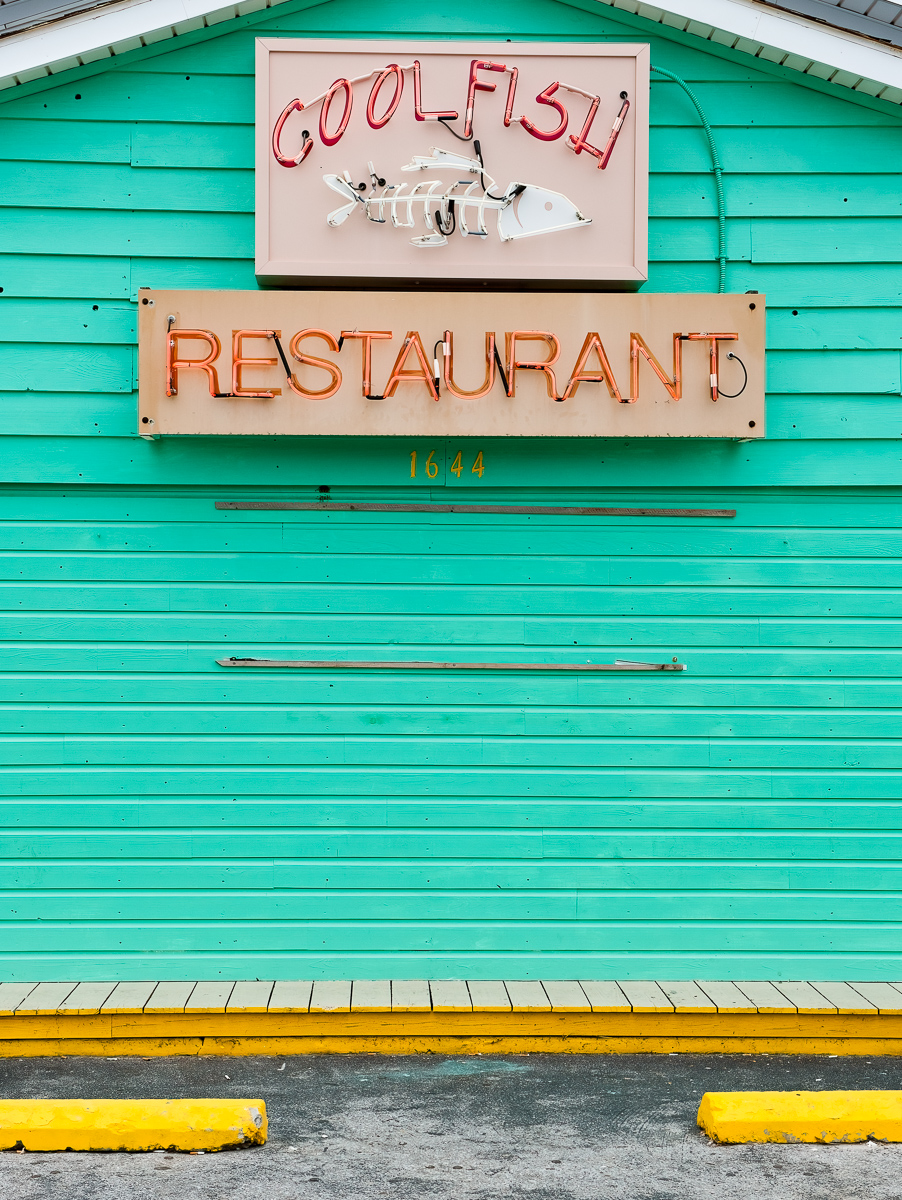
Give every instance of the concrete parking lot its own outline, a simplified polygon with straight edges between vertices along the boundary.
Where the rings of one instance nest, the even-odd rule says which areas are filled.
[[[525,1056],[309,1056],[286,1059],[224,1057],[13,1059],[0,1060],[0,1093],[6,1097],[263,1097],[270,1113],[270,1140],[262,1149],[213,1155],[0,1153],[0,1196],[14,1200],[340,1200],[420,1200],[520,1198],[535,1200],[845,1200],[898,1200],[902,1195],[902,1145],[720,1147],[709,1142],[694,1125],[698,1103],[705,1090],[877,1088],[902,1088],[902,1059],[675,1055],[606,1056],[537,1054]]]

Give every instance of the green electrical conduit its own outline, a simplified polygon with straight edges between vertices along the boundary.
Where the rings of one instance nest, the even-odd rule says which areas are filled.
[[[707,136],[715,179],[718,228],[718,251],[719,277],[718,292],[722,294],[725,290],[727,256],[726,244],[725,209],[722,175],[723,171],[712,130],[699,100],[686,81],[674,73],[662,68],[651,66],[650,71],[671,81],[682,88],[695,106]]]

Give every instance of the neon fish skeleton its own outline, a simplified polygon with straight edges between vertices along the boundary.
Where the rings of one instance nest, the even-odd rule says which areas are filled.
[[[408,188],[407,183],[387,185],[377,177],[372,161],[367,164],[372,182],[369,196],[362,197],[347,171],[343,175],[325,174],[323,182],[350,202],[328,214],[327,224],[336,229],[360,206],[368,221],[383,224],[389,222],[396,228],[416,228],[418,218],[422,219],[426,232],[410,239],[412,245],[424,248],[441,247],[448,244],[448,238],[458,227],[462,236],[487,237],[486,212],[496,211],[499,238],[507,241],[580,227],[591,223],[565,195],[533,185],[511,182],[501,196],[491,194],[496,182],[485,173],[482,161],[432,146],[431,157],[416,156],[401,171],[451,170],[477,177],[473,179],[460,179],[446,187],[444,180],[426,180]]]

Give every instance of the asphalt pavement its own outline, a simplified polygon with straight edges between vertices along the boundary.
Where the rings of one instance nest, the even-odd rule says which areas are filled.
[[[7,1097],[262,1097],[267,1103],[270,1136],[266,1147],[210,1155],[0,1153],[0,1198],[8,1200],[411,1200],[714,1200],[902,1200],[902,1144],[714,1146],[695,1126],[698,1104],[705,1090],[775,1089],[902,1088],[902,1059],[748,1055],[532,1055],[514,1056],[359,1056],[118,1058],[0,1059],[0,1095]]]

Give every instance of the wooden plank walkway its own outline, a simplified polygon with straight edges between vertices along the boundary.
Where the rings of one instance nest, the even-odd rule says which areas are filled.
[[[717,981],[587,980],[544,981],[502,980],[342,980],[336,981],[249,981],[0,983],[0,1016],[62,1016],[193,1013],[449,1013],[613,1013],[839,1014],[902,1015],[902,982]]]

